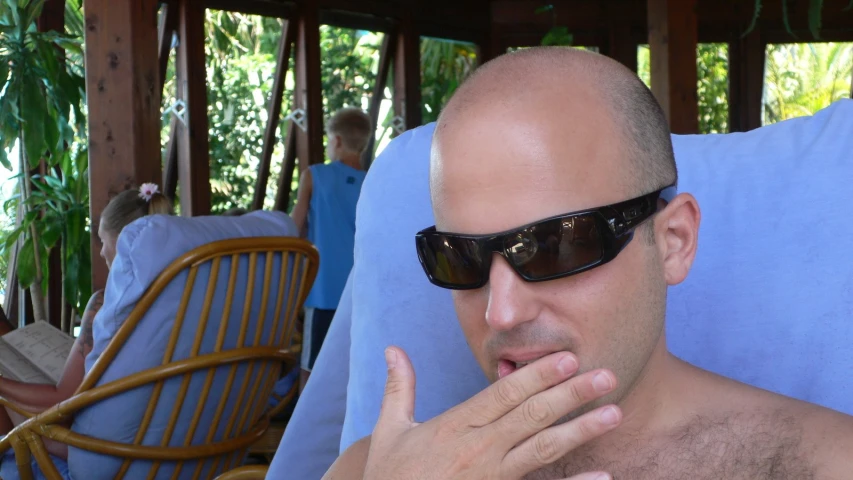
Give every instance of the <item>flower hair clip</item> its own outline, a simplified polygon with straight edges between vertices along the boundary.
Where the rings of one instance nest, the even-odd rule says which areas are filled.
[[[159,189],[157,184],[153,183],[145,183],[140,186],[139,191],[139,197],[145,200],[146,202],[150,202],[152,198],[155,194],[159,193]]]

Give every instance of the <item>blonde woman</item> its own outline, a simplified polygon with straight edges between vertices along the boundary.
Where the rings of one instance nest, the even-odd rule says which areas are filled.
[[[85,359],[93,347],[93,319],[103,303],[103,290],[99,290],[92,295],[82,316],[80,332],[66,361],[60,381],[57,385],[24,383],[0,376],[0,396],[26,410],[32,412],[41,412],[71,397],[83,380]],[[159,192],[156,184],[143,184],[140,188],[125,191],[115,196],[103,210],[98,231],[98,235],[102,244],[100,255],[106,262],[109,269],[116,254],[116,243],[121,230],[133,221],[146,215],[161,214],[172,214],[171,201]],[[17,425],[26,419],[10,409],[0,408],[0,435],[4,435]],[[64,459],[67,458],[67,446],[47,440],[46,445],[49,452]]]

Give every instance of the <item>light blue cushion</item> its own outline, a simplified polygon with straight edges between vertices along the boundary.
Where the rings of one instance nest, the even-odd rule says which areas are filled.
[[[352,295],[352,272],[350,272],[339,304],[308,381],[288,423],[282,440],[270,466],[267,477],[272,480],[289,479],[320,479],[338,455],[338,450],[345,413],[346,389],[349,372],[349,355]],[[311,401],[302,401],[307,397]]]
[[[681,179],[679,189],[696,195],[703,213],[697,258],[688,280],[669,290],[667,323],[669,347],[676,355],[707,369],[801,399],[853,414],[853,355],[849,354],[853,338],[853,256],[848,239],[853,237],[853,222],[846,221],[853,201],[853,159],[853,101],[842,100],[812,117],[795,119],[747,133],[710,136],[673,136]],[[341,334],[326,342],[312,374],[328,376],[326,381],[303,393],[292,422],[315,421],[321,428],[286,433],[279,450],[268,478],[279,478],[284,472],[306,480],[318,479],[334,460],[330,445],[340,441],[340,451],[372,431],[381,403],[385,377],[383,350],[389,343],[404,347],[413,360],[417,375],[416,420],[423,421],[461,402],[487,385],[463,338],[448,292],[429,285],[416,259],[413,236],[416,231],[434,223],[428,195],[429,146],[434,125],[427,125],[396,138],[374,163],[364,183],[358,208],[351,318],[335,317],[351,323],[351,337]],[[342,434],[334,422],[346,407]],[[299,457],[291,455],[289,446],[300,441]],[[349,381],[344,392],[346,369],[340,368],[349,360]]]
[[[842,100],[812,117],[797,118],[746,133],[706,136],[675,136],[674,143],[681,176],[680,190],[693,193],[703,211],[697,256],[687,280],[669,290],[667,333],[670,351],[692,364],[765,389],[853,414],[853,247],[853,224],[850,220],[853,206],[853,100]]]
[[[94,320],[94,349],[86,359],[86,372],[90,370],[149,285],[171,262],[192,249],[211,242],[232,238],[263,236],[293,236],[297,231],[293,222],[286,214],[278,212],[255,212],[239,217],[203,217],[187,218],[163,216],[144,217],[125,227],[118,240],[117,253],[107,282],[104,304]],[[99,381],[100,385],[161,364],[178,312],[188,274],[184,272],[177,276],[158,297]],[[206,372],[193,375],[169,445],[181,444],[190,434],[193,444],[205,444],[220,398],[225,398],[224,416],[214,434],[214,439],[221,438],[235,408],[244,379],[248,379],[248,391],[257,390],[256,378],[266,379],[265,372],[255,369],[247,373],[247,365],[236,369],[236,379],[231,388],[225,388],[230,367],[220,367],[212,380],[212,394],[202,413],[196,429],[191,433],[189,429],[205,380]],[[153,386],[145,386],[119,395],[96,404],[75,416],[72,429],[79,433],[118,442],[133,443],[153,390]],[[200,353],[213,352],[222,318],[228,321],[223,349],[234,348],[240,335],[239,326],[243,305],[237,302],[226,316],[227,287],[232,261],[228,258],[221,261],[210,311],[212,318],[204,332]],[[260,308],[264,268],[255,270],[253,293],[247,294],[249,280],[248,255],[242,255],[236,263],[237,279],[233,299],[251,297],[253,321],[245,333],[252,342],[259,328],[259,318],[265,318],[260,334],[263,343],[270,344],[278,340],[271,333],[276,302],[269,302],[266,309]],[[211,271],[210,262],[199,267],[195,285],[191,292],[184,322],[172,360],[190,357]],[[77,479],[112,479],[124,460],[77,449],[69,449],[69,465],[72,476]],[[165,382],[149,428],[143,440],[144,445],[159,445],[166,429],[184,377],[176,377]],[[273,257],[271,295],[277,294],[282,264],[281,254]],[[138,461],[133,463],[125,478],[146,478],[150,462]],[[157,478],[172,478],[175,466],[168,463],[161,465]],[[177,478],[189,478],[194,474],[196,463],[187,463]],[[235,417],[233,431],[244,431],[248,427],[240,417]],[[293,264],[289,260],[285,279],[289,279]],[[265,405],[269,398],[255,398]],[[205,473],[210,466],[206,463],[202,468]]]

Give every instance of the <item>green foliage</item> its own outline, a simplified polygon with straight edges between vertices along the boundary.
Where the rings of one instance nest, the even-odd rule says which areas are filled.
[[[697,60],[699,129],[700,133],[728,133],[729,110],[728,97],[728,44],[714,44],[702,43],[697,46]]]
[[[263,134],[267,121],[267,104],[271,94],[281,27],[277,20],[250,15],[208,10],[206,24],[208,42],[206,42],[211,168],[212,211],[216,213],[235,207],[249,207],[252,198],[263,145]],[[320,30],[321,54],[321,77],[323,88],[323,112],[325,118],[342,107],[353,106],[366,109],[375,86],[383,34],[323,25]],[[452,93],[476,66],[476,48],[470,44],[424,37],[421,43],[423,119],[425,123],[435,119]],[[292,111],[294,61],[291,57],[285,84],[280,125],[273,157],[265,207],[272,208],[284,153],[285,116]],[[164,105],[170,105],[174,100],[174,65],[170,62],[164,94]],[[394,112],[389,112],[379,121],[377,149],[390,133],[390,121]],[[165,117],[162,124],[162,147],[168,140],[170,118]],[[291,180],[291,206],[297,187],[298,179],[296,175]],[[393,83],[389,83],[383,95],[387,99]]]
[[[795,117],[813,114],[840,99],[849,97],[853,72],[853,44],[822,43],[820,44],[776,44],[767,46],[767,64],[766,68],[763,122],[769,124]]]
[[[573,44],[573,36],[569,31],[567,27],[557,25],[556,10],[553,4],[547,4],[538,8],[533,11],[537,14],[551,13],[552,26],[541,41],[541,45],[546,46],[569,46]]]
[[[0,141],[0,163],[7,169],[12,169],[8,154],[15,146],[19,147],[17,194],[3,203],[3,209],[10,217],[26,210],[17,227],[0,232],[0,255],[4,257],[3,266],[8,264],[11,247],[21,239],[17,262],[18,280],[23,288],[32,287],[41,274],[41,287],[45,289],[48,279],[47,263],[51,249],[62,248],[62,275],[67,301],[81,311],[91,291],[90,276],[91,262],[86,231],[88,208],[88,159],[85,151],[76,145],[84,144],[86,121],[83,111],[85,99],[81,36],[56,32],[37,32],[34,22],[41,12],[44,0],[29,1],[3,0],[0,4]],[[82,33],[82,17],[78,0],[67,0],[66,16],[72,29],[77,27]],[[30,176],[29,170],[38,167],[42,162],[47,174]]]
[[[809,0],[808,11],[808,27],[810,32],[815,40],[819,40],[821,27],[823,10],[824,4],[823,0]],[[753,14],[751,18],[750,23],[746,30],[741,36],[745,36],[752,32],[756,26],[758,21],[764,0],[754,0]],[[788,7],[788,0],[778,0],[782,3],[783,23],[786,30],[793,38],[797,38],[790,27]],[[842,10],[847,11],[853,9],[853,0]]]
[[[426,124],[436,120],[444,106],[462,82],[473,72],[477,65],[476,48],[473,44],[425,37],[421,41],[421,65],[422,122]]]
[[[697,49],[697,72],[698,82],[697,87],[700,133],[726,133],[728,129],[728,49],[726,44],[698,44]],[[647,86],[651,86],[650,69],[650,53],[648,45],[641,45],[638,49],[638,76]]]

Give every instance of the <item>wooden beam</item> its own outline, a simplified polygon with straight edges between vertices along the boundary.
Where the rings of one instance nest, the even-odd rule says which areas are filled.
[[[398,37],[396,55],[394,66],[394,92],[393,103],[395,116],[402,120],[404,130],[415,128],[422,123],[420,80],[421,65],[420,58],[420,36],[412,19],[408,18],[401,22]]]
[[[311,165],[324,162],[322,89],[321,72],[319,20],[318,11],[315,4],[308,3],[301,9],[298,24],[298,31],[296,45],[296,86],[294,108],[304,112],[304,128],[296,128],[296,153],[299,161],[298,165],[300,174]]]
[[[296,163],[296,130],[299,128],[290,120],[285,139],[285,157],[281,167],[278,184],[274,208],[275,210],[287,212],[291,191],[294,170]]]
[[[761,30],[757,29],[744,38],[739,35],[729,43],[729,116],[730,132],[744,132],[760,127],[762,123],[761,113],[762,108],[766,55],[766,44],[761,40]]]
[[[177,2],[171,4],[167,3],[163,4],[158,27],[158,32],[159,42],[158,40],[159,75],[161,94],[165,83],[170,55],[172,50],[173,37],[176,32],[178,21]]]
[[[263,208],[270,171],[271,159],[276,141],[276,132],[280,123],[281,107],[285,85],[285,80],[291,54],[291,49],[295,35],[295,25],[284,19],[282,26],[282,31],[278,51],[278,55],[272,91],[268,107],[268,118],[264,135],[262,152],[252,205],[252,210],[259,210]]]
[[[180,188],[181,216],[209,215],[211,206],[208,121],[207,110],[205,39],[204,23],[205,19],[205,8],[200,2],[189,0],[177,0],[179,15],[179,44],[177,50],[177,98],[186,104],[183,114],[184,121],[180,121],[176,124],[178,145],[178,180]]]
[[[358,30],[366,30],[376,32],[389,32],[395,27],[395,22],[390,18],[367,14],[336,10],[322,10],[320,13],[320,23],[324,25],[332,25],[337,27],[348,28]]]
[[[697,70],[697,31],[696,0],[648,0],[648,8],[649,36],[652,90],[663,109],[669,122],[671,131],[678,134],[697,134],[699,129],[698,114]]]
[[[370,101],[368,112],[373,128],[373,135],[371,135],[367,148],[363,154],[362,163],[367,170],[374,159],[374,153],[376,137],[376,131],[378,127],[379,115],[382,100],[384,99],[387,80],[390,70],[391,64],[397,48],[398,37],[396,31],[392,30],[391,32],[385,34],[380,49],[380,55],[377,75]]]
[[[113,195],[146,182],[156,182],[161,178],[160,145],[160,91],[158,87],[159,71],[157,51],[157,0],[86,0],[85,19],[86,26],[85,51],[89,138],[89,162],[92,259],[97,260],[100,247],[97,231],[101,212]],[[93,261],[93,288],[97,290],[105,286],[107,274],[105,262]]]

